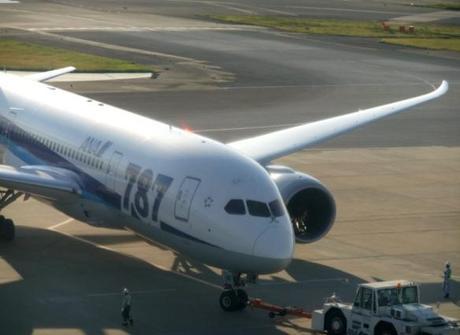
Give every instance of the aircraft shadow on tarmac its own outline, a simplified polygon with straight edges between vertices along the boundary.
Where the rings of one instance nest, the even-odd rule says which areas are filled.
[[[87,244],[50,230],[17,226],[17,240],[11,243],[0,243],[0,255],[21,278],[0,284],[0,325],[5,334],[31,334],[34,329],[77,329],[86,334],[103,334],[108,329],[122,329],[120,313],[121,289],[126,286],[132,290],[135,327],[128,329],[130,333],[143,333],[147,330],[152,333],[185,334],[233,334],[237,328],[238,333],[284,334],[276,325],[268,320],[265,313],[246,311],[239,313],[226,313],[220,310],[217,301],[219,293],[217,289],[158,268],[140,259]],[[319,307],[325,297],[335,292],[346,300],[350,300],[356,284],[361,279],[336,269],[302,260],[295,259],[287,271],[296,282],[292,283],[275,276],[260,280],[258,285],[248,287],[249,294],[283,305],[295,305],[309,309]],[[221,284],[221,276],[206,266],[178,254],[175,259],[172,270],[215,284]],[[423,285],[431,290],[422,294],[424,302],[439,301],[440,283]],[[5,264],[0,269],[0,281],[14,276]],[[285,321],[283,325],[302,331],[302,327]],[[452,291],[457,292],[459,288],[458,282],[454,282]],[[107,243],[110,238],[106,237],[102,240]]]

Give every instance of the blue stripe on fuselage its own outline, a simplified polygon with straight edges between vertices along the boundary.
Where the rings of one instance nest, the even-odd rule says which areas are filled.
[[[121,211],[121,195],[114,192],[109,189],[103,184],[78,167],[43,144],[33,139],[31,135],[4,117],[0,116],[0,132],[1,140],[7,143],[8,149],[17,157],[29,165],[44,165],[57,167],[67,169],[74,172],[80,177],[81,185],[84,191],[82,195],[85,199],[98,202],[102,202]],[[194,237],[162,221],[160,224],[162,230],[179,237],[216,248],[220,247]],[[133,210],[133,215],[137,220],[139,218]],[[7,131],[9,136],[5,138]]]
[[[94,201],[104,202],[110,206],[120,210],[121,206],[121,196],[115,192],[109,189],[103,184],[93,177],[40,142],[36,141],[30,134],[5,118],[0,116],[0,131],[3,141],[7,143],[8,148],[13,154],[26,163],[30,165],[45,165],[62,168],[75,172],[80,178],[81,185],[84,191],[83,198]],[[8,133],[8,138],[5,140],[5,133]]]

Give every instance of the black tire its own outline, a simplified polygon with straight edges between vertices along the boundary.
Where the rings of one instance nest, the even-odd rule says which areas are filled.
[[[346,333],[347,325],[346,320],[342,313],[341,312],[337,310],[333,310],[326,316],[325,325],[325,329],[329,335],[345,335]]]
[[[397,335],[397,333],[393,325],[389,324],[385,324],[378,326],[375,332],[375,335]]]
[[[219,300],[220,305],[223,310],[227,312],[231,312],[235,311],[238,305],[237,297],[234,290],[226,290],[221,293]]]
[[[12,241],[14,239],[15,235],[15,229],[13,221],[9,219],[7,219],[2,215],[0,215],[0,240],[8,241]]]
[[[9,219],[5,219],[3,223],[2,222],[3,230],[3,236],[6,241],[10,241],[14,240],[15,236],[15,227],[13,221]]]
[[[248,304],[248,300],[249,300],[248,296],[245,290],[241,289],[237,289],[236,293],[237,295],[238,306],[237,306],[236,310],[242,310],[246,308]]]

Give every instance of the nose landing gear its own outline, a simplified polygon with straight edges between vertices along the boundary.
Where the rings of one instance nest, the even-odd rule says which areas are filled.
[[[248,300],[248,296],[245,290],[241,289],[227,289],[221,293],[219,300],[220,305],[223,310],[228,312],[235,311],[243,310],[247,306]]]
[[[248,296],[246,292],[243,288],[247,282],[255,282],[257,277],[256,275],[246,275],[245,281],[242,277],[242,273],[234,273],[229,271],[223,270],[224,286],[224,290],[221,294],[219,300],[220,305],[223,310],[228,312],[239,311],[245,309],[248,304],[249,300]]]

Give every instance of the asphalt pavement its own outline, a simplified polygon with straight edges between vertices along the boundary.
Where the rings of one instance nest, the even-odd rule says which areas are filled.
[[[206,135],[225,142],[386,103],[428,92],[445,78],[450,84],[450,90],[444,97],[323,144],[316,148],[291,155],[276,162],[319,178],[334,194],[338,208],[337,221],[329,235],[317,243],[297,246],[293,262],[286,271],[262,277],[258,285],[248,287],[249,295],[283,305],[297,305],[309,310],[320,307],[324,298],[334,292],[349,302],[358,282],[404,278],[422,282],[422,301],[450,316],[460,318],[459,298],[460,238],[460,154],[459,150],[460,60],[458,54],[388,46],[371,39],[307,36],[251,27],[226,25],[212,21],[206,16],[216,14],[250,14],[381,20],[438,13],[439,22],[458,24],[457,13],[439,14],[439,10],[408,5],[403,1],[351,1],[288,0],[210,1],[158,0],[108,1],[30,0],[0,5],[0,35],[102,55],[122,58],[154,66],[161,74],[155,79],[54,83],[59,87]],[[249,310],[231,314],[220,311],[217,300],[221,283],[220,271],[155,244],[146,242],[130,232],[97,228],[78,222],[35,200],[19,200],[1,213],[14,219],[17,225],[17,239],[13,244],[0,243],[0,334],[305,334],[310,323],[304,319],[270,321],[264,312]],[[133,293],[134,328],[123,328],[120,316],[121,290],[128,286]],[[452,299],[442,300],[441,272],[446,259],[451,262],[454,274]]]

